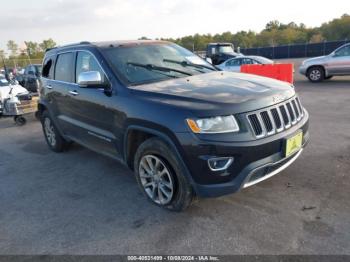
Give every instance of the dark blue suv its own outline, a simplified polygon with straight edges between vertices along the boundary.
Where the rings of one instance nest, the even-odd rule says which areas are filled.
[[[116,41],[96,43],[85,42],[52,49],[46,52],[43,64],[39,108],[44,134],[49,147],[56,152],[66,151],[71,143],[75,142],[120,161],[134,171],[140,188],[153,203],[172,210],[182,210],[188,207],[194,196],[213,197],[231,193],[255,184],[280,172],[298,158],[309,139],[308,126],[308,115],[294,89],[290,84],[271,79],[245,74],[217,71],[213,66],[187,50],[172,43],[160,41]]]

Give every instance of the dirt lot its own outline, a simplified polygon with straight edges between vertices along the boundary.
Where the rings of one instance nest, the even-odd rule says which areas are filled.
[[[319,84],[312,84],[298,76],[295,84],[304,105],[310,113],[311,142],[298,160],[284,172],[271,179],[236,194],[214,199],[202,199],[185,213],[174,213],[163,210],[149,203],[139,191],[132,173],[116,162],[76,145],[67,153],[55,154],[46,147],[39,122],[31,119],[25,127],[16,127],[10,119],[0,119],[0,254],[202,254],[350,254],[350,172],[350,78],[338,78]]]

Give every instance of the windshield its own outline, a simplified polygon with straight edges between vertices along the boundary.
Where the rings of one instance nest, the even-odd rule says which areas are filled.
[[[263,64],[272,64],[275,62],[267,58],[263,57],[253,56],[255,57],[251,57],[260,63]]]
[[[148,44],[134,45],[130,45],[101,49],[104,55],[118,75],[130,85],[134,85],[160,81],[169,79],[185,77],[197,74],[207,73],[216,70],[213,66],[189,51],[175,44],[163,43],[146,43]]]
[[[234,53],[233,47],[231,45],[228,45],[224,46],[219,46],[219,53]]]
[[[42,65],[35,65],[36,69],[38,73],[41,73],[42,69]]]

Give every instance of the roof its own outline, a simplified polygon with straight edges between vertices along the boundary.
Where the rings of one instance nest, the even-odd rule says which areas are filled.
[[[140,45],[149,44],[170,43],[166,41],[154,40],[116,40],[114,41],[110,41],[92,42],[84,41],[77,43],[68,44],[68,45],[59,46],[49,49],[45,51],[48,52],[52,50],[56,50],[60,49],[73,47],[88,46],[103,48],[111,47],[115,47],[129,45]]]

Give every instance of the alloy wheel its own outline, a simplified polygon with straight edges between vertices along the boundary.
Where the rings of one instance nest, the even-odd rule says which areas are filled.
[[[54,128],[51,121],[47,116],[44,121],[44,128],[47,140],[48,141],[50,145],[54,147],[56,144],[56,136],[54,130]]]
[[[321,77],[321,73],[320,70],[316,69],[313,69],[310,73],[310,79],[314,81],[318,81]]]
[[[156,156],[152,155],[146,155],[141,158],[139,165],[139,174],[141,183],[146,193],[150,199],[156,203],[161,205],[165,205],[169,203],[172,199],[174,192],[174,182],[170,171],[161,159]]]

